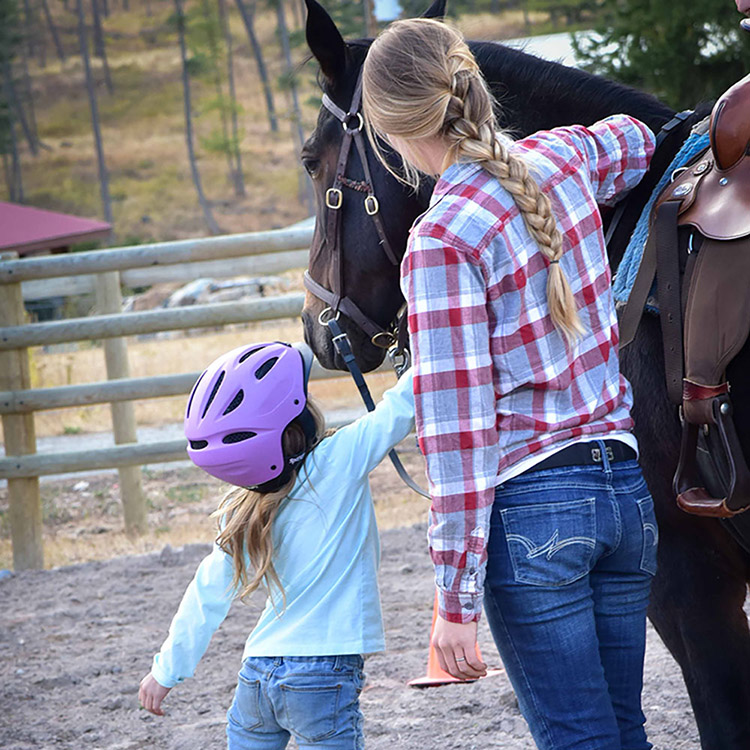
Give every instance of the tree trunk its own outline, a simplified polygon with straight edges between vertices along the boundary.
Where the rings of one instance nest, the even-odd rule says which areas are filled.
[[[2,67],[4,96],[8,105],[8,126],[11,150],[11,165],[8,182],[10,202],[23,203],[24,199],[21,166],[15,127],[14,108],[11,101],[12,97],[12,70],[9,61],[5,60]]]
[[[15,116],[18,120],[32,154],[37,155],[37,143],[20,101],[17,95],[13,75],[12,67],[9,61],[5,60],[3,63],[3,70],[5,94],[11,117]]]
[[[48,0],[41,0],[43,10],[56,50],[58,56],[61,62],[65,62],[66,58],[63,46],[62,46],[58,32],[50,11],[48,3]]]
[[[197,166],[193,142],[190,84],[187,61],[187,52],[185,38],[185,19],[181,0],[174,0],[177,17],[177,25],[182,67],[182,78],[184,98],[185,130],[188,153],[193,181],[207,226],[212,234],[219,234],[221,230],[216,222],[203,192],[200,176]]]
[[[235,163],[234,176],[234,182],[235,196],[244,197],[246,193],[244,183],[241,155],[236,93],[234,78],[233,61],[233,44],[226,7],[225,0],[218,0],[218,9],[227,51],[227,70],[232,130],[232,149]]]
[[[36,40],[33,32],[34,26],[34,15],[29,0],[23,0],[24,14],[24,43],[26,47],[26,53],[29,58],[32,58],[34,54],[34,49]]]
[[[373,0],[361,0],[362,4],[363,18],[363,30],[365,38],[371,38],[375,36],[376,32],[376,26],[374,14],[374,5]]]
[[[100,58],[102,62],[106,87],[110,95],[113,94],[113,87],[106,52],[105,41],[99,9],[99,0],[91,0],[93,18],[94,46],[96,56]]]
[[[100,190],[105,220],[112,225],[113,221],[107,171],[102,142],[97,99],[96,100],[95,84],[91,69],[83,4],[83,0],[77,0],[78,28],[79,45],[84,68],[86,84],[97,156]]]
[[[20,97],[16,97],[16,103],[19,110],[19,115],[23,117],[27,113],[29,118],[25,123],[25,131],[32,152],[35,156],[38,150],[37,147],[39,142],[31,78],[29,72],[28,58],[25,46],[21,44],[21,63],[23,78],[24,100],[23,105]]]
[[[283,0],[276,0],[277,21],[286,71],[289,79],[289,88],[292,105],[292,131],[300,153],[305,140],[296,86],[294,79],[294,70],[291,57],[291,51],[288,30],[286,25]],[[310,214],[314,213],[315,207],[314,193],[307,174],[300,170],[300,199],[304,201]]]
[[[300,7],[296,0],[291,0],[292,15],[293,19],[294,28],[299,29],[304,25],[304,15],[302,15]]]
[[[230,179],[234,183],[235,179],[234,170],[235,172],[234,157],[230,145],[229,128],[224,98],[221,71],[219,60],[221,56],[219,49],[217,29],[207,0],[202,0],[201,7],[206,26],[207,40],[213,70],[214,86],[216,93],[223,137],[225,146],[224,151],[227,161]]]
[[[278,132],[278,123],[275,111],[273,96],[261,48],[254,31],[254,13],[255,9],[254,2],[249,8],[243,0],[236,0],[236,3],[246,29],[256,62],[256,64],[263,89],[265,98],[270,128],[271,132]]]

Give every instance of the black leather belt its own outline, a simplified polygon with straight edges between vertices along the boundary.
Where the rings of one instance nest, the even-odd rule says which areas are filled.
[[[553,468],[578,465],[596,465],[604,463],[600,442],[579,442],[561,450],[530,468],[529,472],[544,470]],[[610,463],[636,459],[637,455],[636,451],[624,442],[617,440],[605,440],[604,443],[606,455]]]

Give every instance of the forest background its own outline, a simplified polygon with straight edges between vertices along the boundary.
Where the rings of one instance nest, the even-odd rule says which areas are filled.
[[[280,227],[313,214],[311,189],[297,158],[302,142],[314,127],[320,100],[314,61],[310,61],[304,41],[304,0],[0,0],[0,154],[3,160],[0,199],[109,220],[115,228],[111,244],[127,244]],[[750,35],[738,32],[738,16],[731,0],[490,0],[448,0],[449,12],[468,37],[496,40],[565,30],[596,29],[599,35],[579,38],[577,48],[585,66],[656,93],[675,107],[691,106],[701,99],[712,99],[750,69]],[[346,37],[372,36],[385,22],[377,20],[373,0],[328,0],[324,3]],[[377,0],[378,17],[423,13],[429,0]]]

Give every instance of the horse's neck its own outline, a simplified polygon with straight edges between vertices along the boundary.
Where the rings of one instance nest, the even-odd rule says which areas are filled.
[[[673,111],[653,97],[615,82],[557,63],[543,60],[532,55],[495,43],[480,42],[472,45],[473,51],[493,92],[500,103],[501,123],[517,135],[523,136],[540,130],[571,124],[590,124],[609,115],[624,112],[636,117],[657,131],[672,116]]]

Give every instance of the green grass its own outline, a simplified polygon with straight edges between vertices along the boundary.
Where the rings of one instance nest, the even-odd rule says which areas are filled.
[[[194,503],[202,501],[206,496],[209,488],[204,485],[196,484],[188,484],[184,485],[178,485],[167,489],[166,496],[169,500],[177,504]]]

